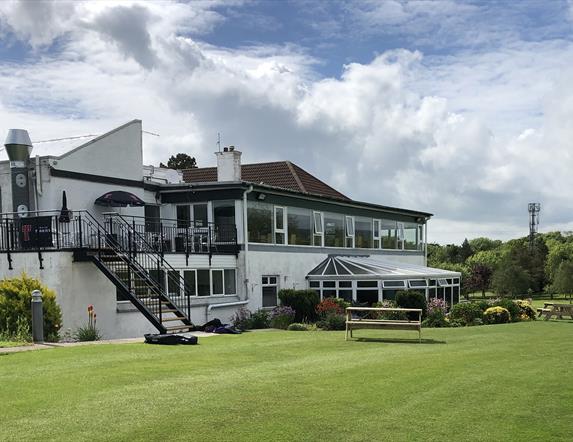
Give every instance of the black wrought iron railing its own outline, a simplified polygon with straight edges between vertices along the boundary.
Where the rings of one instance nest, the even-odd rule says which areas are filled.
[[[69,211],[63,217],[61,211],[39,211],[28,213],[28,217],[20,218],[17,213],[0,214],[0,252],[13,251],[58,250],[66,249],[93,248],[97,245],[93,233],[83,231],[82,218],[91,217],[88,211]],[[236,225],[211,223],[203,224],[164,219],[152,219],[132,216],[128,217],[121,216],[123,222],[128,224],[133,231],[156,251],[162,253],[184,253],[188,256],[192,254],[221,254],[238,252]],[[105,223],[120,216],[115,213],[106,214]],[[115,235],[110,230],[109,235]]]
[[[137,262],[154,279],[157,284],[167,295],[173,304],[186,313],[190,318],[190,297],[195,295],[195,284],[188,284],[179,271],[174,269],[163,257],[161,253],[150,243],[145,235],[134,229],[135,224],[130,222],[119,214],[112,213],[105,216],[105,229],[110,235],[111,241],[115,243],[130,255],[131,259]]]
[[[162,332],[189,329],[192,325],[190,318],[190,298],[193,294],[180,278],[179,274],[165,260],[162,255],[150,245],[122,219],[116,217],[109,226],[101,223],[86,211],[59,213],[45,211],[31,213],[27,218],[20,218],[15,214],[4,214],[0,216],[0,250],[7,252],[10,269],[12,266],[11,251],[37,251],[42,269],[42,252],[47,250],[62,249],[82,250],[86,257],[92,260],[139,310]],[[166,284],[170,286],[178,285],[183,290],[170,297]],[[179,321],[179,325],[171,321]]]
[[[105,213],[106,219],[112,219],[119,216],[136,232],[157,250],[163,253],[177,252],[182,253],[237,253],[237,230],[235,224],[216,223],[200,221],[179,220],[163,218],[148,218],[136,216],[119,215],[118,213]]]

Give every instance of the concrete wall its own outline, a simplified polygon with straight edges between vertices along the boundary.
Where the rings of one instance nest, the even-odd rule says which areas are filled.
[[[61,308],[63,316],[62,332],[69,328],[73,330],[87,322],[87,306],[92,303],[97,314],[97,326],[102,332],[105,338],[120,338],[141,336],[145,333],[153,333],[157,331],[142,314],[135,310],[127,313],[121,313],[117,312],[116,291],[115,287],[99,269],[91,262],[73,262],[72,252],[47,252],[42,254],[44,259],[44,270],[40,269],[37,253],[12,253],[14,271],[9,271],[5,253],[0,256],[0,279],[20,276],[23,271],[29,276],[39,279],[43,284],[56,292],[57,301]]]
[[[0,255],[0,279],[18,277],[24,272],[29,276],[39,279],[45,285],[56,292],[57,301],[63,311],[63,331],[69,328],[73,330],[87,322],[87,305],[93,304],[97,314],[97,325],[107,339],[118,338],[139,337],[146,333],[157,333],[156,328],[128,301],[116,301],[116,289],[112,282],[91,262],[73,262],[72,252],[43,252],[43,270],[39,268],[38,253],[12,253],[14,270],[8,270],[8,262],[5,254]],[[208,312],[209,305],[241,301],[240,295],[236,296],[223,296],[199,297],[192,299],[191,319],[193,323],[201,325],[211,319],[218,318],[227,323],[237,307],[215,308]],[[175,269],[196,268],[209,268],[208,255],[198,255],[190,257],[190,267],[185,266],[185,255],[167,255],[167,259]],[[237,264],[235,256],[213,256],[211,268],[234,268]],[[237,285],[239,291],[242,286],[238,278]]]

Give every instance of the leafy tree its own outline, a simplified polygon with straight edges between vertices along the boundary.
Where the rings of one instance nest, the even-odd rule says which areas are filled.
[[[474,253],[478,253],[484,251],[491,251],[499,248],[502,244],[502,240],[494,240],[489,238],[483,237],[479,237],[470,240],[469,243]]]
[[[460,262],[465,263],[467,259],[468,258],[474,253],[467,238],[466,238],[459,249],[458,254]]]
[[[545,271],[546,262],[548,250],[542,237],[535,237],[532,249],[529,246],[528,238],[524,237],[519,239],[511,240],[504,244],[502,253],[505,258],[510,260],[526,271],[527,271],[530,277],[530,288],[535,292],[541,292],[545,286],[547,281]]]
[[[460,246],[454,245],[455,244],[450,244],[445,246],[446,261],[452,263],[461,263],[462,261],[460,255]]]
[[[469,278],[466,284],[468,290],[480,290],[482,293],[482,297],[485,298],[485,292],[490,286],[493,273],[493,268],[489,266],[484,264],[477,263],[470,266]]]
[[[477,264],[484,265],[490,267],[492,270],[496,268],[502,259],[502,255],[501,250],[497,249],[497,250],[478,251],[473,255],[466,260],[466,264],[470,267]]]
[[[439,264],[447,261],[447,256],[445,251],[445,247],[438,244],[432,243],[427,244],[428,265],[431,267],[439,267]]]
[[[558,242],[551,244],[547,257],[545,269],[546,270],[547,278],[550,283],[554,282],[556,274],[561,264],[565,261],[573,261],[573,243],[563,243]]]
[[[494,272],[492,279],[492,286],[498,295],[516,297],[516,295],[522,294],[527,292],[531,285],[531,278],[528,272],[515,262],[509,258],[505,258]]]
[[[185,153],[178,153],[178,154],[169,158],[167,165],[160,163],[160,167],[181,170],[193,168],[197,168],[196,159],[192,157]]]
[[[569,295],[570,303],[573,293],[573,261],[563,261],[559,266],[557,271],[554,277],[554,281],[552,285],[553,290],[559,293]]]

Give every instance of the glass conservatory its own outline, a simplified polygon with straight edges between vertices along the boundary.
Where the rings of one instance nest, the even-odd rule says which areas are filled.
[[[309,288],[317,291],[323,299],[329,297],[342,298],[349,302],[367,303],[371,305],[379,301],[395,299],[396,292],[400,290],[415,290],[425,293],[427,300],[431,298],[439,298],[445,300],[449,306],[459,302],[461,273],[457,272],[403,263],[390,262],[374,256],[352,256],[330,255],[307,275],[308,284]]]

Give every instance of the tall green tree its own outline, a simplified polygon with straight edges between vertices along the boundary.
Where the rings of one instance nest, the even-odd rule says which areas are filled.
[[[196,159],[185,153],[179,153],[176,155],[170,157],[166,166],[164,163],[160,163],[160,167],[181,170],[189,169],[193,168],[197,168]]]
[[[502,244],[502,240],[494,240],[489,238],[483,237],[480,237],[469,240],[469,244],[475,254],[482,251],[491,251],[499,248]]]
[[[459,250],[459,259],[461,263],[465,263],[468,258],[473,255],[474,252],[467,238],[465,238]]]
[[[555,274],[554,279],[552,286],[553,291],[563,294],[568,295],[570,303],[572,298],[573,292],[573,261],[563,261],[559,266]]]
[[[494,271],[492,279],[492,286],[496,293],[501,296],[508,296],[514,298],[519,295],[525,294],[531,286],[531,278],[529,274],[525,269],[508,257],[506,257],[498,266],[496,270]]]
[[[482,291],[482,298],[485,298],[485,294],[486,290],[490,287],[493,273],[493,268],[489,266],[484,264],[477,263],[469,267],[469,278],[466,285],[469,291]]]

